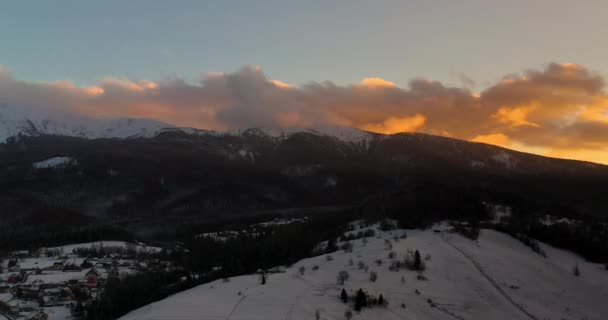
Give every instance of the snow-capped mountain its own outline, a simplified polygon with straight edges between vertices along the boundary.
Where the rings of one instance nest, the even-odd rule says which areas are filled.
[[[191,128],[184,128],[154,120],[134,118],[92,118],[71,113],[59,112],[48,110],[33,110],[26,108],[0,105],[0,143],[6,142],[9,137],[51,135],[77,137],[89,139],[110,138],[153,137],[163,132],[181,132],[196,136],[256,136],[270,138],[276,141],[281,141],[297,133],[307,133],[319,136],[328,136],[344,142],[359,143],[367,144],[372,137],[379,134],[374,134],[354,128],[333,126],[318,126],[311,128],[251,128],[221,131],[206,130]]]
[[[314,206],[345,206],[360,205],[366,208],[380,206],[385,210],[399,211],[421,198],[403,195],[443,191],[442,201],[432,203],[452,207],[462,203],[460,192],[467,193],[466,199],[502,199],[504,194],[516,194],[535,206],[572,207],[582,212],[597,214],[606,212],[604,192],[608,166],[583,162],[548,158],[514,151],[490,145],[418,133],[382,135],[344,127],[292,128],[252,128],[239,130],[217,131],[181,128],[153,121],[121,119],[109,120],[27,112],[4,107],[0,112],[0,196],[11,201],[0,201],[0,212],[12,212],[15,203],[19,203],[21,215],[39,216],[38,202],[63,205],[70,214],[76,212],[89,216],[119,215],[126,206],[131,216],[148,216],[152,212],[163,212],[162,218],[192,216],[206,211],[256,214],[271,210],[290,210],[294,208]],[[126,196],[136,190],[148,190],[152,181],[162,181],[164,199]],[[10,136],[25,136],[16,143],[1,143]],[[57,171],[58,181],[46,181],[51,171]],[[15,185],[21,185],[19,194],[12,191]],[[53,193],[39,192],[50,188]]]
[[[2,105],[0,109],[0,143],[6,142],[10,137],[27,136],[52,135],[78,137],[90,139],[103,138],[153,137],[164,128],[174,127],[168,124],[153,120],[128,118],[107,119],[103,118],[94,118],[59,112],[33,110]]]

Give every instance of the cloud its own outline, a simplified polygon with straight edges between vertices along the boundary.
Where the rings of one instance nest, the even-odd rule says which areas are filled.
[[[380,123],[375,123],[363,125],[359,128],[369,131],[387,134],[392,134],[402,132],[410,132],[417,131],[425,124],[426,118],[419,114],[409,117],[390,117]]]
[[[386,80],[378,77],[372,77],[370,78],[366,78],[362,80],[361,79],[360,85],[368,87],[396,87],[395,83]]]
[[[511,139],[506,135],[501,133],[492,133],[494,134],[479,135],[475,136],[471,141],[476,142],[491,144],[505,147],[509,147],[513,144],[512,143]]]
[[[528,121],[527,118],[528,114],[532,112],[537,107],[534,105],[530,106],[515,107],[511,108],[505,107],[499,109],[492,117],[497,118],[500,123],[507,124],[513,127],[524,126],[539,127],[539,125],[535,123]]]
[[[521,150],[608,163],[608,96],[604,91],[605,83],[603,78],[582,66],[571,63],[551,63],[541,70],[529,70],[519,74],[511,74],[480,92],[473,92],[469,89],[475,82],[471,79],[463,77],[466,88],[447,86],[440,82],[421,78],[413,79],[404,88],[379,77],[366,78],[353,85],[339,85],[329,81],[308,83],[296,86],[268,77],[260,67],[244,67],[234,72],[212,72],[204,74],[196,84],[177,79],[158,81],[106,78],[102,79],[92,86],[80,87],[68,81],[46,82],[30,82],[17,79],[10,70],[0,67],[0,104],[8,104],[33,110],[72,113],[98,117],[139,117],[156,119],[177,125],[210,129],[223,129],[266,126],[295,126],[304,127],[324,125],[352,126],[371,131],[386,133],[405,131],[417,131],[500,145]]]

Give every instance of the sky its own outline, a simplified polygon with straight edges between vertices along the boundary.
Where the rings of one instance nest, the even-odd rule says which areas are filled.
[[[418,131],[489,143],[544,155],[608,163],[608,111],[605,78],[608,73],[608,44],[605,40],[607,1],[526,0],[400,1],[138,1],[0,1],[0,104],[11,104],[28,108],[47,108],[101,117],[146,117],[178,125],[212,129],[259,126],[297,126],[342,125],[378,132]]]

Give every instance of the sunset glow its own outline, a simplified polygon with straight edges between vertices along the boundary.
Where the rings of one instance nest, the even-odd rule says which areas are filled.
[[[580,65],[552,63],[540,70],[530,70],[520,75],[511,75],[477,94],[465,88],[450,87],[436,81],[413,79],[407,87],[399,87],[391,81],[379,78],[366,78],[358,84],[341,86],[328,81],[311,83],[301,86],[293,86],[278,80],[269,79],[261,67],[245,67],[235,72],[209,72],[198,85],[180,81],[127,80],[115,78],[104,78],[93,86],[79,87],[68,81],[59,81],[50,84],[22,81],[6,71],[1,72],[0,93],[9,98],[11,104],[45,108],[49,101],[53,101],[53,107],[96,117],[138,117],[155,119],[176,125],[209,129],[226,129],[261,126],[293,126],[304,127],[320,125],[352,126],[368,131],[389,134],[401,132],[421,132],[492,144],[527,152],[532,152],[548,156],[608,163],[608,97],[604,92],[604,79]]]

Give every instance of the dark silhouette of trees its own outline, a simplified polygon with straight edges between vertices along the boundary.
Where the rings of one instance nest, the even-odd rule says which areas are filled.
[[[422,263],[421,262],[421,258],[420,254],[418,250],[416,250],[414,256],[414,269],[417,270],[421,270]]]
[[[343,288],[340,295],[340,299],[344,302],[342,303],[347,303],[348,301],[348,296],[345,289]]]
[[[359,289],[356,294],[355,301],[355,305],[354,309],[357,311],[359,311],[364,307],[366,307],[368,303],[367,299],[367,295],[364,293],[362,289]]]

